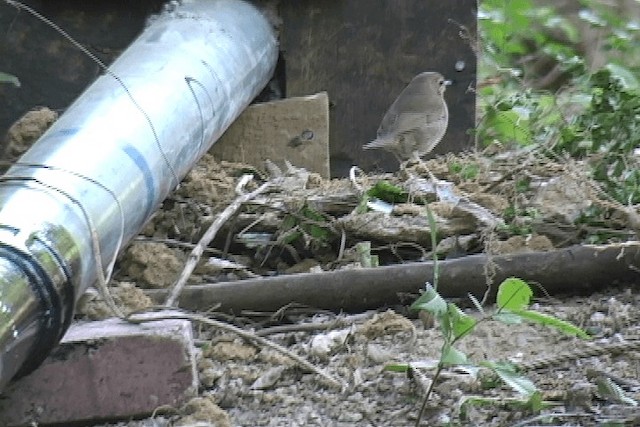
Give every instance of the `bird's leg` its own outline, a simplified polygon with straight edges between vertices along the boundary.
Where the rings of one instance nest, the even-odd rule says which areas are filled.
[[[420,166],[422,170],[426,171],[429,177],[429,179],[435,183],[438,182],[437,178],[434,176],[427,166],[425,162],[421,159],[420,154],[416,151],[415,150],[412,154],[411,158],[407,161],[407,164],[411,162],[415,162],[416,163]]]

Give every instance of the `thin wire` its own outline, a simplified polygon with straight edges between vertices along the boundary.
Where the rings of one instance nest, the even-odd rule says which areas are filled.
[[[94,257],[98,279],[99,290],[102,294],[102,296],[110,307],[118,317],[123,318],[124,316],[115,303],[106,286],[111,278],[111,270],[106,277],[103,267],[98,235],[92,219],[82,204],[67,192],[63,190],[45,183],[33,177],[13,177],[1,176],[0,180],[5,182],[14,181],[32,181],[46,188],[57,192],[65,197],[80,209],[89,229]]]
[[[98,58],[86,48],[72,37],[56,24],[30,7],[20,2],[13,0],[4,0],[4,2],[19,9],[23,9],[52,28],[70,42],[74,46],[96,63],[108,75],[116,80],[123,89],[133,104],[145,118],[150,128],[160,153],[165,163],[169,169],[175,182],[174,188],[178,187],[180,181],[175,170],[161,144],[156,130],[150,117],[135,99],[123,81]]]
[[[214,108],[213,101],[206,88],[203,84],[193,77],[188,76],[185,77],[185,81],[194,99],[200,115],[201,125],[201,141],[198,147],[197,153],[200,154],[203,147],[205,143],[205,124],[204,113],[196,94],[192,86],[192,83],[196,83],[202,88],[209,99],[213,110]]]
[[[105,185],[96,180],[81,174],[77,172],[54,166],[39,164],[34,164],[22,162],[16,162],[12,164],[16,166],[39,168],[67,173],[93,184],[99,187],[108,193],[113,199],[117,205],[120,218],[120,231],[114,255],[107,267],[106,276],[110,278],[114,269],[118,254],[122,246],[124,240],[125,226],[125,217],[122,205],[116,194]],[[28,177],[17,177],[20,179],[24,179]],[[81,210],[85,211],[84,206]]]

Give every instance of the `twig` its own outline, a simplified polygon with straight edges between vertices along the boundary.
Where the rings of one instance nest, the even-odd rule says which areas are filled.
[[[345,317],[341,316],[327,322],[300,323],[287,325],[280,325],[264,328],[256,331],[255,333],[259,336],[264,336],[282,333],[297,332],[305,332],[335,329],[353,325],[359,321],[368,319],[373,316],[373,312],[367,312],[356,315],[353,315]]]
[[[357,180],[357,174],[364,174],[362,170],[358,167],[356,166],[352,166],[349,172],[349,178],[353,188],[360,194],[361,194],[365,191],[364,190],[363,186],[358,183]]]
[[[428,401],[436,383],[443,369],[443,364],[439,362],[434,375],[424,397],[416,420],[415,427],[419,427]]]
[[[270,182],[266,182],[257,189],[249,193],[242,194],[233,201],[224,211],[219,214],[190,253],[189,258],[181,274],[176,282],[171,289],[164,305],[170,307],[175,305],[187,281],[193,272],[205,249],[212,241],[224,223],[230,219],[240,208],[243,204],[267,190],[270,186]],[[238,193],[242,184],[246,184],[253,177],[250,175],[244,175],[241,179],[236,189]]]
[[[151,313],[148,311],[130,313],[125,319],[132,323],[143,323],[148,321],[152,321],[168,319],[181,319],[199,322],[205,324],[231,332],[245,339],[273,349],[290,358],[306,369],[319,375],[329,382],[333,386],[339,387],[342,390],[346,390],[347,384],[332,376],[328,373],[312,364],[303,358],[283,347],[254,333],[246,331],[230,324],[219,321],[202,315],[184,312],[174,309],[170,311]],[[166,307],[157,307],[157,309],[166,309]]]

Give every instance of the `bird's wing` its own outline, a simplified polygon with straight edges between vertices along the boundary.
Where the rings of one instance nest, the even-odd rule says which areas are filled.
[[[439,120],[442,116],[446,115],[444,102],[441,98],[431,99],[427,95],[420,87],[413,88],[409,85],[398,97],[391,106],[383,118],[378,131],[378,135],[408,131],[427,122],[428,123]],[[426,111],[430,111],[430,114],[426,115]]]
[[[425,114],[423,113],[405,111],[400,114],[390,109],[384,117],[378,129],[377,133],[379,137],[394,134],[400,134],[415,128],[423,124],[425,119]]]

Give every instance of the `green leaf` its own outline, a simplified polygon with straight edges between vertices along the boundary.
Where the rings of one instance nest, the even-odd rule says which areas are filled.
[[[425,291],[420,296],[410,307],[411,310],[424,310],[439,318],[447,312],[447,303],[435,290],[428,282]]]
[[[294,231],[294,232],[287,233],[282,240],[282,243],[286,244],[290,244],[294,242],[303,236],[302,232],[298,231]]]
[[[408,201],[408,193],[403,189],[384,180],[382,180],[375,183],[365,194],[370,198],[376,198],[385,201],[389,203],[402,203]]]
[[[21,84],[19,80],[16,76],[9,74],[1,72],[0,73],[0,83],[7,83],[12,84],[16,87],[21,87]]]
[[[473,317],[469,316],[463,312],[453,303],[448,303],[448,317],[455,339],[459,339],[470,333],[474,328],[477,322]]]
[[[441,362],[445,365],[453,366],[458,365],[465,365],[469,363],[467,356],[463,353],[450,345],[444,344],[441,355]]]
[[[407,363],[396,363],[394,364],[388,364],[384,366],[384,371],[393,372],[406,373],[409,369],[409,364]]]
[[[304,226],[305,231],[306,231],[313,237],[320,240],[327,240],[329,236],[329,231],[324,228],[320,226],[311,224],[313,225]]]
[[[533,395],[537,390],[533,382],[516,371],[515,367],[511,363],[502,362],[486,361],[479,364],[490,369],[498,375],[502,380],[506,384],[520,394],[529,397]]]
[[[583,20],[591,25],[599,27],[603,27],[607,24],[605,20],[598,14],[594,10],[585,8],[580,10],[578,16]]]
[[[529,129],[529,119],[522,115],[522,111],[513,109],[502,111],[495,110],[487,115],[487,122],[486,126],[492,129],[496,133],[496,137],[505,141],[513,141],[521,145],[528,145],[531,141],[531,135]]]
[[[632,71],[622,66],[610,63],[605,66],[606,69],[610,71],[612,77],[616,78],[621,84],[624,89],[630,90],[634,91],[639,89],[640,87],[638,80]]]
[[[508,325],[521,324],[523,321],[522,317],[510,311],[503,310],[493,315],[492,318],[501,322]]]
[[[553,316],[530,310],[515,310],[509,313],[541,325],[552,327],[562,332],[572,336],[576,336],[583,339],[591,339],[591,337],[582,329],[568,322]]]
[[[546,407],[550,405],[542,399],[542,394],[540,391],[536,391],[530,396],[528,402],[527,400],[527,405],[531,412],[535,413],[539,412]]]
[[[623,404],[631,406],[638,406],[638,402],[631,398],[627,396],[622,388],[611,380],[610,378],[601,376],[596,379],[597,388],[597,392],[600,397],[607,400],[611,402]]]
[[[432,370],[438,367],[437,366],[438,362],[432,359],[421,360],[413,361],[409,363],[393,363],[385,365],[384,369],[385,371],[394,372],[406,373],[412,368],[417,369],[428,370]]]
[[[304,231],[311,235],[313,238],[321,240],[327,240],[329,236],[329,231],[320,225],[316,224],[304,224],[302,227]],[[320,223],[325,223],[326,220],[323,214],[305,205],[300,212],[301,215],[310,220]]]
[[[511,311],[519,310],[528,307],[533,293],[528,284],[522,280],[518,278],[511,277],[506,279],[499,285],[497,297],[497,306],[501,309],[507,309]]]
[[[283,220],[281,224],[281,229],[284,231],[290,230],[296,226],[298,222],[296,218],[292,215],[287,215]]]

